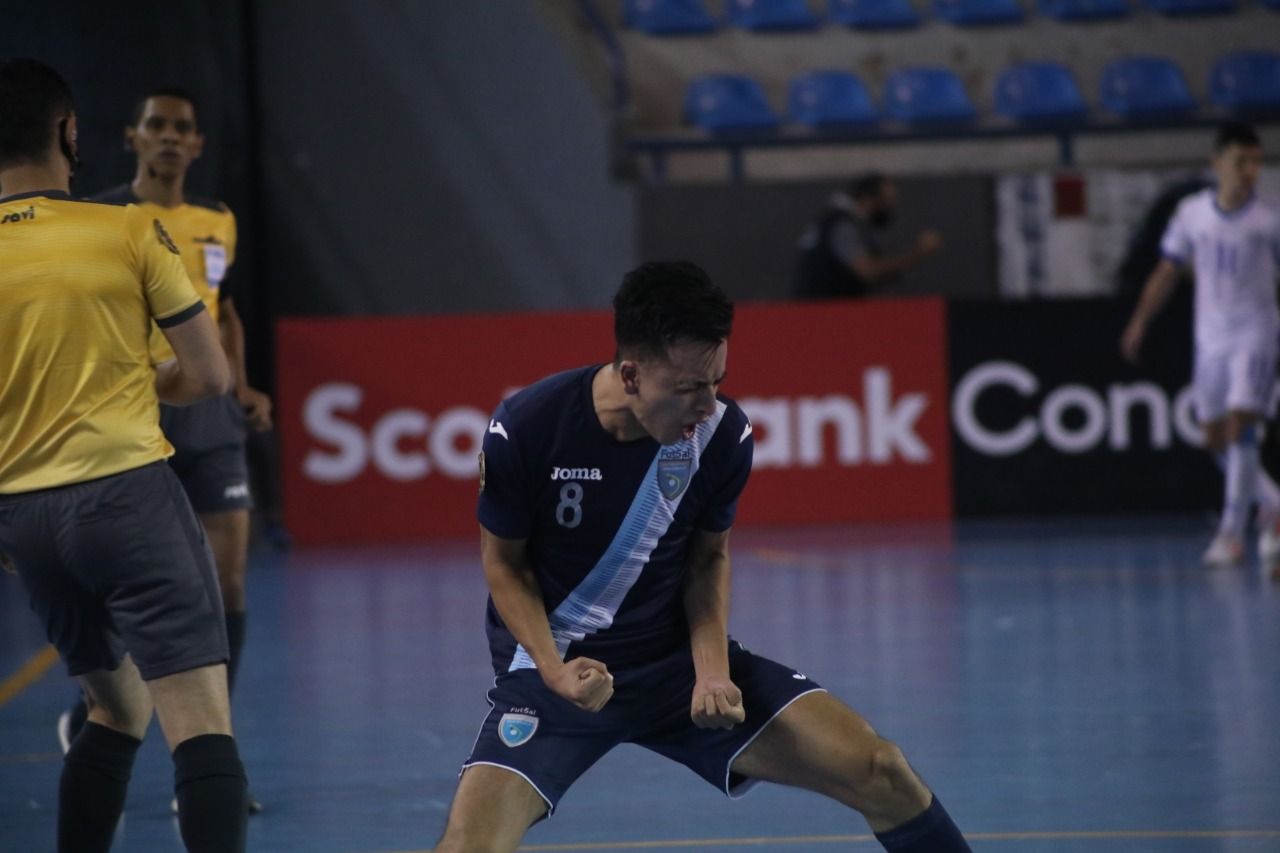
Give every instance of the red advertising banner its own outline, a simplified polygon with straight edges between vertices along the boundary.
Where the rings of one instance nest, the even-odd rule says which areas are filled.
[[[502,397],[552,372],[609,359],[613,351],[611,318],[606,311],[479,316],[295,319],[280,322],[278,378],[287,524],[301,543],[365,542],[474,535],[479,447],[490,413]],[[756,462],[739,514],[739,524],[945,519],[951,510],[944,305],[939,299],[857,304],[743,306],[738,311],[723,391],[743,405],[755,426]]]

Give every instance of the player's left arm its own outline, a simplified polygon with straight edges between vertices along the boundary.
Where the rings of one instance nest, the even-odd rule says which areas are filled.
[[[691,704],[691,718],[697,727],[729,729],[745,720],[741,693],[730,677],[727,633],[730,591],[729,529],[716,532],[698,529],[691,536],[687,559],[683,600],[689,630],[695,674],[695,683]]]
[[[244,409],[249,426],[256,431],[263,431],[271,428],[272,402],[268,395],[253,388],[248,382],[245,355],[245,337],[243,324],[235,308],[234,300],[228,296],[219,299],[218,323],[221,340],[235,384],[234,391],[238,402]]]

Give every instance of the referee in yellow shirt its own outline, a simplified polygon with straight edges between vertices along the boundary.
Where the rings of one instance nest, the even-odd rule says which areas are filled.
[[[73,201],[68,190],[76,158],[76,119],[69,89],[56,71],[32,59],[0,62],[0,561],[16,569],[53,644],[94,702],[88,721],[65,755],[59,790],[58,851],[107,851],[121,812],[136,752],[155,708],[174,760],[181,835],[191,852],[244,850],[246,780],[231,727],[225,662],[228,648],[216,571],[199,523],[165,459],[172,451],[158,425],[159,402],[181,405],[226,392],[231,379],[214,324],[191,285],[173,242],[160,222],[136,208]],[[153,367],[147,353],[151,321],[159,323],[176,359]]]
[[[246,631],[246,568],[249,543],[251,500],[246,452],[248,429],[265,430],[271,426],[271,400],[249,385],[245,371],[245,333],[226,282],[236,258],[237,237],[236,218],[224,203],[191,195],[184,190],[189,167],[204,151],[205,139],[199,128],[196,102],[190,94],[177,88],[153,89],[138,101],[131,123],[125,130],[126,146],[138,156],[134,180],[94,196],[94,201],[138,205],[144,213],[161,221],[177,246],[191,283],[218,326],[233,378],[233,392],[185,407],[161,405],[160,426],[175,453],[168,459],[204,529],[218,572],[229,646],[228,683],[233,694]],[[87,707],[82,700],[59,718],[58,731],[65,750],[86,718]],[[152,328],[151,357],[156,364],[174,357],[160,329]],[[251,793],[247,805],[252,814],[262,809]]]

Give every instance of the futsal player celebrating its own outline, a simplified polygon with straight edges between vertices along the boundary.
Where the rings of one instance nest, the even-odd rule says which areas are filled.
[[[496,680],[488,698],[493,705],[463,771],[437,853],[514,851],[530,824],[550,815],[573,782],[616,744],[636,743],[687,766],[725,794],[737,797],[758,781],[769,781],[816,791],[861,812],[887,851],[951,853],[970,849],[951,819],[893,744],[879,737],[865,720],[799,672],[748,651],[727,635],[729,596],[729,531],[752,464],[752,428],[738,405],[717,394],[725,375],[733,306],[702,270],[690,264],[646,264],[628,274],[614,300],[616,352],[613,362],[560,373],[524,389],[500,405],[487,428],[481,461],[481,556],[490,594],[487,627]]]

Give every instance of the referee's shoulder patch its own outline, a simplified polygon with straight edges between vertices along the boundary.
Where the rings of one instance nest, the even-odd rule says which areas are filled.
[[[159,219],[154,219],[153,222],[157,237],[163,246],[171,252],[176,255],[180,254],[179,249]]]

